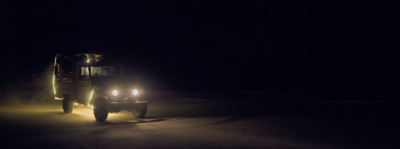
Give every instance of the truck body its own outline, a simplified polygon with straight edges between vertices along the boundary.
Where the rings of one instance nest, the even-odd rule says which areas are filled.
[[[138,118],[144,117],[147,111],[148,102],[143,99],[143,90],[137,86],[126,76],[124,76],[122,67],[119,63],[105,59],[101,54],[78,54],[72,57],[68,57],[60,54],[56,54],[54,62],[53,81],[52,83],[54,95],[56,100],[63,100],[63,109],[65,113],[71,113],[75,105],[85,105],[93,108],[95,117],[97,121],[106,121],[109,112],[118,112],[122,110],[126,110],[131,111],[134,116]]]

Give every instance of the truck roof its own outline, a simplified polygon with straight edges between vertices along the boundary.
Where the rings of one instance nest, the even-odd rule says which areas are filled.
[[[86,57],[86,61],[89,62],[89,61],[93,61],[97,62],[103,59],[103,55],[99,54],[91,53],[86,53],[82,54],[77,54],[74,56],[79,57]]]

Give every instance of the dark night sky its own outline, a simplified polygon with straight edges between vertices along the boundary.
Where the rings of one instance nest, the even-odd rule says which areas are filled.
[[[28,76],[43,71],[44,67],[52,61],[55,53],[60,52],[68,54],[91,52],[120,53],[121,58],[129,59],[130,65],[140,71],[147,81],[161,89],[176,90],[212,90],[216,91],[243,90],[280,90],[349,91],[354,92],[387,91],[396,80],[396,56],[394,51],[399,49],[398,27],[397,4],[389,1],[371,2],[358,2],[345,0],[313,1],[300,2],[275,0],[260,2],[233,1],[207,2],[202,1],[148,2],[133,1],[127,2],[115,1],[106,3],[94,1],[83,2],[79,1],[21,2],[1,2],[0,9],[1,66],[5,69],[1,73],[4,79]]]

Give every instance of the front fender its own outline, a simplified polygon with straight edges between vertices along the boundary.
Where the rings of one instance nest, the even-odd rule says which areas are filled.
[[[93,90],[92,96],[89,102],[89,105],[94,105],[95,100],[99,98],[103,98],[107,100],[109,99],[107,97],[102,91],[98,90],[99,91]]]

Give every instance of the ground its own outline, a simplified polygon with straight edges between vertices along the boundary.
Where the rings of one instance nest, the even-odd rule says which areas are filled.
[[[399,107],[397,102],[376,100],[376,101],[314,101],[246,100],[183,99],[151,100],[146,118],[136,120],[129,112],[111,113],[106,122],[95,122],[92,109],[85,107],[78,107],[70,114],[63,114],[60,101],[43,102],[28,104],[10,105],[4,104],[0,106],[0,115],[1,141],[0,148],[81,148],[85,149],[98,148],[312,148],[324,149],[363,148],[396,148],[399,124]]]

